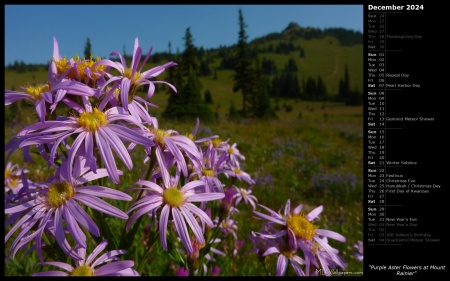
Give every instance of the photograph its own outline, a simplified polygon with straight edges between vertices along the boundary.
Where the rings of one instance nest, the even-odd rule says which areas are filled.
[[[365,205],[366,125],[365,108],[367,81],[364,74],[367,67],[364,4],[219,4],[77,5],[5,4],[4,8],[5,36],[5,100],[4,117],[5,221],[4,276],[239,276],[364,277],[365,216],[368,209]],[[382,108],[372,109],[378,117]],[[382,148],[376,147],[377,158]]]

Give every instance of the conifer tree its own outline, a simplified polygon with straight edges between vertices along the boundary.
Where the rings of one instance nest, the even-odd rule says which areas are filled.
[[[86,59],[90,59],[91,53],[92,55],[91,49],[91,45],[90,40],[88,37],[87,39],[84,51],[84,58]]]
[[[317,89],[317,100],[323,101],[327,100],[327,91],[326,86],[321,76],[319,75],[317,78],[317,85],[316,83]]]
[[[350,87],[349,74],[347,65],[345,65],[345,70],[344,77],[345,78],[340,80],[339,85],[338,100],[346,103],[350,95],[351,90]]]
[[[270,85],[269,79],[263,75],[263,70],[261,62],[257,55],[254,61],[254,70],[250,84],[250,95],[251,99],[250,104],[250,112],[251,116],[258,119],[262,119],[275,118],[276,114],[274,109],[271,104],[270,95],[269,91]]]
[[[235,59],[235,70],[233,92],[241,91],[243,96],[242,109],[242,115],[245,119],[247,116],[247,105],[249,98],[250,87],[249,80],[253,74],[252,73],[252,68],[251,61],[247,39],[247,35],[245,30],[246,26],[242,13],[242,9],[239,9],[239,26],[238,41]]]
[[[209,107],[204,101],[201,96],[202,85],[198,77],[199,73],[199,64],[197,60],[197,50],[193,43],[193,37],[190,31],[187,27],[184,39],[185,41],[185,49],[183,53],[178,56],[179,60],[175,60],[179,63],[177,68],[169,72],[169,79],[166,80],[169,81],[177,88],[177,93],[172,93],[168,101],[168,105],[163,113],[163,117],[168,118],[190,121],[194,120],[198,117],[205,120],[212,120],[215,116]]]

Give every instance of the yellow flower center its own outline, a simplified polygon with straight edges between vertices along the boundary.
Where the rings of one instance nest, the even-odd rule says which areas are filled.
[[[48,84],[40,84],[42,85],[33,86],[29,85],[31,86],[26,87],[25,92],[29,95],[35,100],[36,100],[40,99],[42,94],[49,91],[50,88]]]
[[[155,136],[154,141],[158,143],[162,146],[165,146],[165,143],[164,138],[168,137],[169,135],[167,131],[159,129],[153,129],[151,130]]]
[[[83,127],[92,132],[94,132],[99,128],[106,125],[107,123],[106,116],[103,112],[99,111],[96,107],[93,112],[85,112],[81,113],[79,118],[77,120],[79,125]]]
[[[85,60],[79,63],[78,62],[76,66],[77,70],[77,73],[71,73],[70,77],[74,79],[76,79],[80,81],[84,81],[85,79],[89,79],[89,77],[85,75],[85,70],[86,68],[90,68],[93,75],[92,79],[96,80],[100,77],[99,72],[104,72],[107,66],[103,65],[99,65],[95,67],[92,66],[97,62],[101,60],[101,57],[97,57],[96,60],[93,60],[92,55],[89,60]],[[76,55],[76,61],[80,61]]]
[[[12,171],[10,169],[6,169],[5,172],[5,179],[7,179],[11,177]]]
[[[195,140],[195,136],[190,133],[188,133],[187,132],[186,137],[193,141]]]
[[[68,61],[68,60],[65,56],[64,58],[57,61],[54,58],[53,61],[55,62],[57,69],[58,74],[62,74],[63,73],[68,69],[71,67],[69,62]]]
[[[55,208],[57,208],[61,206],[64,202],[72,197],[74,193],[73,187],[68,182],[65,182],[61,183],[55,184],[49,188],[47,201],[49,205]]]
[[[208,168],[203,168],[202,173],[202,175],[212,177],[214,176],[214,171],[212,169]]]
[[[126,68],[123,73],[123,77],[125,77],[131,80],[131,81],[128,93],[128,103],[130,103],[132,102],[137,91],[139,86],[137,83],[136,85],[136,81],[141,78],[142,74],[139,72],[134,72],[136,73],[132,74],[132,69],[128,68]]]
[[[163,196],[164,202],[172,207],[178,207],[183,204],[184,200],[183,194],[175,187],[171,187],[171,188],[166,189],[163,194]]]
[[[234,149],[230,147],[230,148],[227,149],[228,153],[230,154],[234,154],[235,153]]]
[[[16,188],[19,182],[19,179],[17,178],[11,178],[9,182],[10,188]]]
[[[93,271],[91,267],[87,265],[83,265],[81,266],[76,268],[72,271],[71,276],[93,276]]]
[[[248,194],[245,190],[241,189],[240,192],[243,197],[247,196]]]
[[[213,138],[212,143],[214,148],[220,147],[218,146],[221,144],[222,140],[218,138],[214,139]]]
[[[288,217],[286,220],[287,227],[292,230],[297,238],[305,240],[309,240],[313,238],[315,234],[315,229],[318,227],[312,223],[306,218],[301,214],[296,214],[298,215],[293,215]]]
[[[226,229],[230,227],[230,225],[225,221],[223,221],[220,226],[221,226],[222,229]]]
[[[241,174],[242,171],[238,168],[233,168],[233,170],[235,173],[236,174]]]
[[[133,76],[132,71],[132,69],[128,68],[126,68],[123,74],[123,76],[129,78],[132,82],[133,85],[141,76],[141,73],[137,71],[136,71]]]

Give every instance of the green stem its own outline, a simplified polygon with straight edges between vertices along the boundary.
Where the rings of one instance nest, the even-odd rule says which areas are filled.
[[[155,242],[158,240],[159,236],[159,232],[156,232],[153,236],[152,234],[152,238],[149,243],[146,251],[144,255],[140,261],[138,266],[136,271],[140,273],[144,264],[147,264],[146,261],[151,250]]]
[[[267,267],[265,260],[267,258],[258,258],[261,262],[266,272],[267,277],[268,276],[272,276],[271,275]]]

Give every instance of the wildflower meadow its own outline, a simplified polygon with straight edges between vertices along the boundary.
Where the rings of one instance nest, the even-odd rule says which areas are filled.
[[[251,125],[254,131],[247,133],[244,124],[227,124],[220,126],[204,126],[208,120],[197,119],[191,124],[168,123],[150,112],[158,106],[154,97],[162,87],[171,89],[173,95],[177,95],[177,86],[162,80],[166,69],[179,67],[174,60],[147,69],[152,49],[145,54],[136,37],[131,62],[121,52],[113,51],[110,59],[67,57],[60,53],[58,42],[54,37],[53,54],[49,61],[47,81],[32,83],[18,90],[5,90],[5,108],[23,100],[31,105],[33,121],[9,132],[5,145],[5,275],[42,276],[332,276],[338,273],[361,276],[363,256],[362,232],[362,173],[362,155],[355,149],[342,149],[325,139],[315,140],[308,130],[309,138],[300,138],[308,129],[289,125],[289,138],[281,128],[264,123]],[[362,131],[357,127],[333,125],[328,138],[337,137],[342,143],[362,144]],[[257,141],[260,133],[270,131],[270,142]],[[322,116],[314,130],[319,130],[332,117]],[[312,148],[311,143],[321,144]]]

